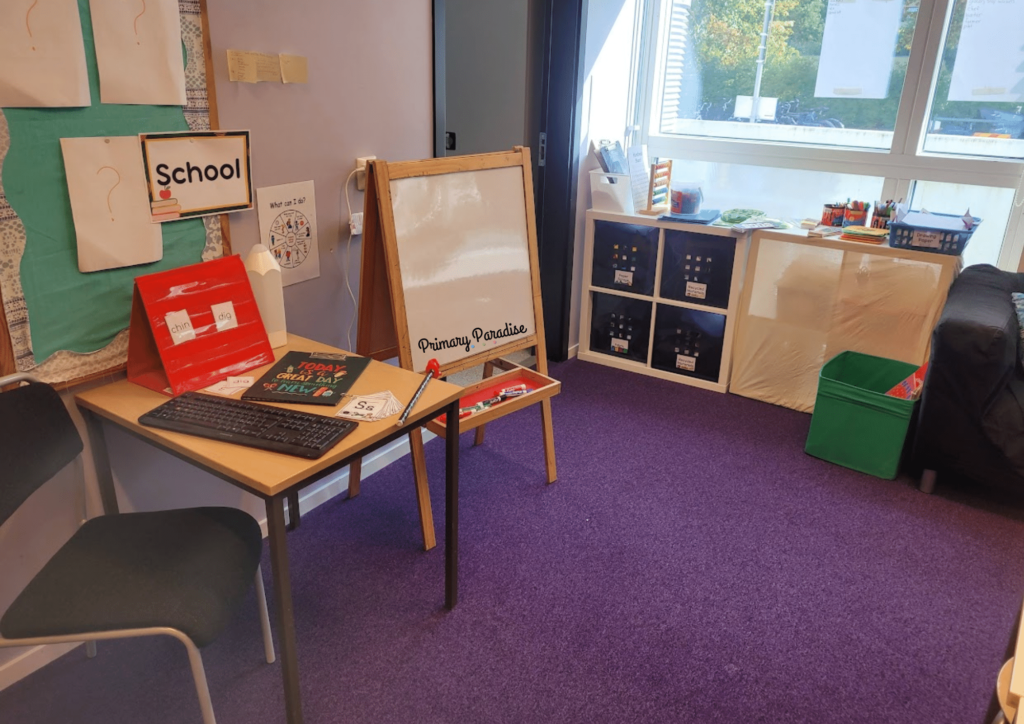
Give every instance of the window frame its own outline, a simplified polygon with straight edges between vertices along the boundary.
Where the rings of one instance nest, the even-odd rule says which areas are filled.
[[[756,141],[697,136],[661,134],[651,124],[661,117],[660,92],[663,80],[658,58],[667,43],[668,16],[673,0],[647,0],[637,7],[643,17],[642,36],[655,42],[642,41],[643,52],[637,77],[636,110],[637,125],[626,141],[645,143],[651,156],[707,162],[761,166],[884,177],[882,197],[910,199],[914,182],[919,180],[1016,189],[998,261],[1000,268],[1024,271],[1024,160],[947,155],[924,152],[925,132],[939,68],[941,52],[955,0],[921,0],[890,149],[858,149],[776,141]]]

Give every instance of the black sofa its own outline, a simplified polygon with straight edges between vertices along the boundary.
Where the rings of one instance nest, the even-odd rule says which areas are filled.
[[[989,265],[977,265],[966,268],[954,282],[932,338],[931,359],[923,391],[912,455],[914,467],[922,472],[921,491],[932,492],[937,474],[950,473],[982,484],[1024,492],[1024,372],[1020,360],[1020,329],[1010,293],[1024,291],[1024,274],[1004,272]]]

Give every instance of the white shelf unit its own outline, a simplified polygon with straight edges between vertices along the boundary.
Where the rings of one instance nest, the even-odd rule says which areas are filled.
[[[583,291],[581,314],[579,359],[724,393],[728,389],[736,316],[749,242],[748,235],[725,228],[663,220],[653,217],[589,210],[586,217]],[[595,233],[597,229],[616,229],[603,224],[623,226],[611,233],[626,233],[626,227],[645,227],[656,238],[654,279],[648,294],[628,290],[641,273],[634,270],[620,270],[636,276],[624,276],[621,286],[595,283]],[[686,243],[694,243],[703,250],[691,254],[693,271],[714,259],[706,257],[710,248],[712,253],[733,254],[728,281],[715,284],[690,282],[680,266],[688,260],[666,259],[666,246],[673,245],[672,258]],[[597,317],[611,316],[603,310],[610,304],[650,310],[648,326],[638,325],[635,336],[625,339],[593,333],[595,303],[600,307]],[[700,362],[700,353],[705,353],[705,361],[718,355],[719,340],[721,357],[714,374],[709,374],[707,364]],[[721,329],[719,334],[695,330],[698,320]],[[684,286],[686,294],[664,294],[663,282],[670,286]],[[645,342],[646,349],[628,351],[629,342]],[[690,294],[704,295],[705,301],[676,298]],[[610,269],[604,263],[597,271],[605,277]],[[602,325],[609,327],[619,322],[617,318]],[[690,310],[696,314],[686,315],[679,310]],[[705,345],[702,350],[698,346],[702,339]],[[722,290],[727,283],[727,296]]]

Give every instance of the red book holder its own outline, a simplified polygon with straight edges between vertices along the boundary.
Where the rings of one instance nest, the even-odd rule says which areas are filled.
[[[239,256],[235,255],[210,261],[137,277],[135,281],[129,333],[127,372],[128,380],[159,392],[179,394],[208,386],[225,378],[273,362],[274,356],[243,264]]]

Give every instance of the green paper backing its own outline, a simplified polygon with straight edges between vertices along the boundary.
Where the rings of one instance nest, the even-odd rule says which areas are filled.
[[[129,322],[134,277],[201,261],[207,237],[201,218],[162,224],[163,260],[152,264],[85,274],[78,271],[76,238],[60,144],[61,137],[126,136],[143,132],[188,131],[182,107],[172,106],[101,105],[99,98],[99,79],[87,0],[79,0],[92,105],[87,108],[3,109],[10,129],[11,146],[3,165],[3,186],[10,204],[25,225],[27,241],[19,272],[29,315],[34,359],[40,364],[59,349],[88,354],[104,348]]]

